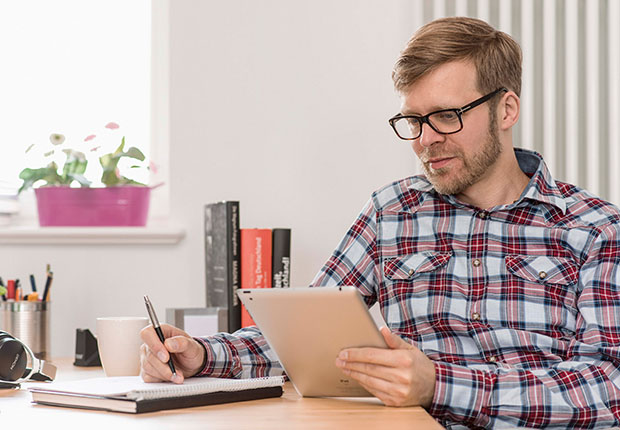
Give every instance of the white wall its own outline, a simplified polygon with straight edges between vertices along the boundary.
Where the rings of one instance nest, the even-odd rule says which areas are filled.
[[[396,139],[386,120],[398,110],[398,100],[393,91],[390,76],[392,64],[413,31],[410,1],[389,2],[352,0],[303,2],[282,0],[221,2],[192,0],[170,2],[170,216],[173,223],[185,227],[188,236],[178,245],[169,246],[17,246],[0,245],[0,275],[6,279],[18,277],[25,281],[29,273],[37,271],[41,283],[45,264],[50,263],[55,274],[52,319],[52,355],[73,356],[76,328],[94,328],[96,316],[144,315],[142,295],[148,292],[162,320],[165,307],[204,306],[205,286],[202,211],[204,203],[225,199],[241,200],[241,227],[292,227],[292,285],[308,285],[373,190],[384,184],[415,172],[418,165],[408,145]]]

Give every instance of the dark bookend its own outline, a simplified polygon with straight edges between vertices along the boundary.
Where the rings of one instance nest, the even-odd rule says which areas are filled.
[[[290,287],[290,267],[291,245],[291,229],[283,228],[276,228],[272,230],[272,274],[273,278],[272,283],[272,288],[286,288]]]
[[[271,272],[272,248],[272,233],[271,229],[241,229],[241,261],[242,265],[241,276],[241,288],[271,288],[272,277]],[[241,317],[241,323],[242,327],[247,327],[256,324],[242,304]]]
[[[240,286],[240,254],[239,201],[223,201],[205,205],[204,221],[205,225],[206,294],[206,307],[228,308],[228,332],[232,333],[241,327],[241,307],[236,293]]]

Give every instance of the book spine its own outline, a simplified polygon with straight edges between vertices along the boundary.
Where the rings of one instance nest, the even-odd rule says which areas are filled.
[[[273,276],[272,283],[273,288],[286,288],[290,287],[290,263],[291,229],[277,228],[273,229],[272,238],[273,249],[272,268],[272,272]]]
[[[228,292],[229,314],[229,332],[233,333],[241,328],[241,304],[237,294],[238,289],[240,288],[241,278],[240,226],[239,202],[227,202],[227,211],[229,223],[229,257],[228,261],[229,279]]]
[[[269,229],[241,229],[241,288],[271,288],[272,274],[271,276],[272,242],[272,231]],[[241,323],[242,327],[247,327],[256,324],[242,304],[241,317]]]
[[[236,292],[239,287],[240,274],[239,229],[239,201],[227,201],[209,204],[205,205],[205,242],[206,286],[206,306],[226,308],[228,315],[228,324],[227,331],[231,333],[240,328],[240,305]]]

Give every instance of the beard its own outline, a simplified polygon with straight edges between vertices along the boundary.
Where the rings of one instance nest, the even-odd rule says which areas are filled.
[[[457,158],[461,160],[463,164],[460,174],[450,177],[451,168],[447,167],[438,169],[431,169],[430,163],[422,161],[445,156],[441,152],[443,148],[439,147],[439,151],[432,148],[427,148],[423,153],[419,154],[421,165],[426,177],[438,192],[445,195],[460,194],[479,180],[497,160],[502,152],[502,149],[495,123],[495,115],[491,114],[490,123],[485,143],[481,151],[468,158],[460,148],[454,148],[449,155]]]

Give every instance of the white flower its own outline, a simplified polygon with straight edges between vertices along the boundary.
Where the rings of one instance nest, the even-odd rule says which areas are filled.
[[[50,142],[54,145],[58,145],[62,144],[65,140],[65,136],[61,134],[55,134],[55,133],[50,135]]]

